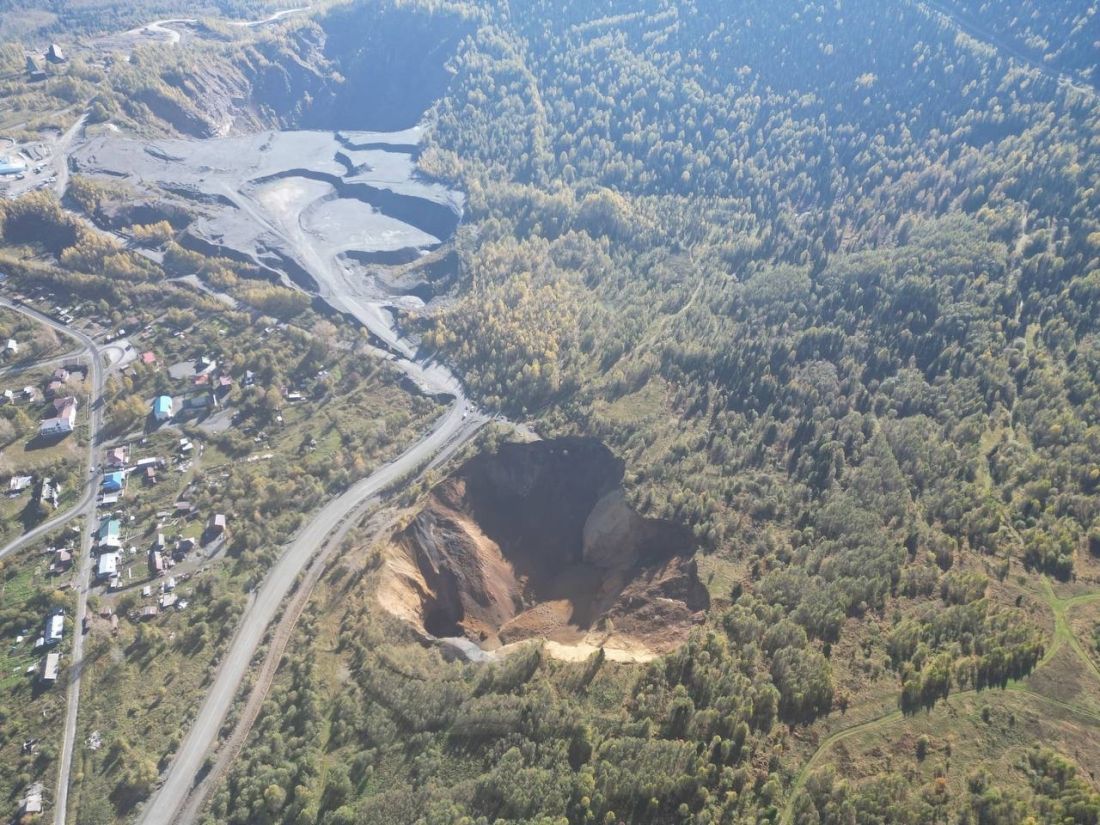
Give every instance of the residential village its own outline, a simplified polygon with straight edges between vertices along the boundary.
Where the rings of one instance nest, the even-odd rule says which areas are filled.
[[[54,533],[24,559],[0,568],[0,626],[5,629],[5,650],[0,656],[0,688],[23,685],[48,708],[63,707],[65,674],[73,632],[119,634],[120,622],[149,623],[170,612],[187,611],[193,601],[191,584],[224,549],[231,519],[225,512],[204,512],[187,500],[207,448],[204,442],[184,434],[182,428],[219,409],[233,381],[211,358],[181,363],[164,372],[172,382],[169,392],[148,399],[146,419],[100,448],[101,466],[83,469],[75,456],[86,455],[89,394],[88,365],[75,356],[56,365],[36,363],[4,369],[0,380],[9,384],[0,391],[0,420],[14,422],[14,436],[0,453],[8,473],[0,476],[9,523],[21,519],[25,530],[77,501],[88,484],[96,486],[96,528],[92,537],[93,583],[86,616],[73,616],[72,599],[82,535],[78,521]],[[151,349],[131,357],[132,345],[127,341],[105,348],[116,374],[124,380],[128,372],[160,373],[160,363]],[[27,787],[17,807],[20,817],[43,811],[42,782],[36,781]],[[41,759],[37,737],[24,742],[23,758]],[[20,352],[17,339],[6,350],[10,358]],[[148,328],[142,332],[150,339],[160,338]],[[58,460],[67,472],[53,472]]]
[[[80,617],[83,633],[96,621],[105,622],[113,633],[118,631],[117,603],[121,594],[138,593],[141,601],[123,617],[133,622],[145,622],[168,610],[186,610],[190,602],[184,585],[224,548],[229,520],[224,512],[203,513],[184,498],[194,485],[190,479],[205,453],[205,444],[183,435],[177,425],[218,409],[235,380],[212,359],[201,355],[193,361],[178,362],[165,371],[173,382],[172,394],[159,394],[150,399],[148,416],[137,431],[102,447],[103,464],[90,472],[93,483],[98,479],[97,508],[98,527],[93,538],[95,594],[99,595],[97,615]],[[41,415],[31,441],[41,446],[58,444],[76,431],[81,401],[67,393],[74,388],[86,397],[87,365],[74,361],[15,391],[6,389],[0,396],[0,407],[10,404]],[[45,631],[32,642],[33,650],[45,650],[33,672],[42,685],[54,685],[61,672],[64,611],[59,609],[44,617]],[[6,479],[9,500],[25,498],[48,514],[58,508],[64,487],[47,475],[14,473]],[[48,572],[62,590],[69,586],[80,534],[66,534],[67,541],[45,547],[42,553],[49,561]],[[147,351],[126,360],[119,372],[124,375],[136,361],[145,370],[160,371],[156,353]],[[254,379],[250,372],[241,376],[248,385]],[[16,644],[31,640],[19,633]]]
[[[438,415],[437,402],[405,392],[397,375],[356,350],[361,339],[319,317],[307,329],[229,309],[201,296],[197,309],[142,310],[141,316],[112,311],[105,301],[72,302],[31,288],[18,299],[95,340],[106,368],[103,398],[93,398],[88,366],[68,339],[38,359],[25,358],[26,329],[13,334],[19,353],[0,365],[0,437],[5,421],[12,423],[12,438],[0,447],[0,523],[10,531],[0,544],[71,509],[94,492],[88,608],[77,616],[75,585],[82,567],[83,521],[74,519],[0,562],[0,701],[27,711],[0,723],[0,758],[20,763],[21,785],[0,787],[0,798],[42,805],[31,791],[38,781],[48,786],[63,719],[75,637],[83,640],[80,732],[88,781],[112,783],[111,767],[94,752],[133,725],[128,735],[151,753],[165,753],[192,709],[185,699],[199,688],[232,633],[250,590],[309,510],[365,474]],[[87,467],[90,412],[101,407],[105,416],[94,467]],[[130,717],[120,707],[149,707],[155,696],[157,710]],[[248,326],[247,346],[232,331]],[[12,743],[37,741],[22,752]]]
[[[22,407],[28,416],[37,416],[36,435],[45,441],[66,436],[75,431],[79,401],[76,393],[86,394],[87,366],[74,361],[58,367],[39,379],[37,383],[24,383],[19,386],[9,386],[0,391],[0,406]],[[28,376],[20,375],[16,377],[26,380]]]

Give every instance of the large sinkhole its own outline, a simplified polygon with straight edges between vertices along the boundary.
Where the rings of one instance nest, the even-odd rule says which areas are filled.
[[[380,593],[385,604],[436,637],[464,636],[487,648],[535,637],[570,643],[615,633],[649,649],[664,649],[679,643],[707,604],[707,595],[697,576],[691,532],[680,525],[640,516],[627,504],[622,491],[623,464],[603,444],[591,439],[572,438],[502,446],[497,452],[479,454],[431,492],[426,505],[395,538],[391,552],[391,575]]]

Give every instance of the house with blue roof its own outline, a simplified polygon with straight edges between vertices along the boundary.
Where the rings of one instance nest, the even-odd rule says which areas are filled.
[[[120,471],[115,471],[105,475],[102,483],[102,487],[105,492],[118,492],[122,490],[125,479],[124,473]]]
[[[98,542],[101,546],[116,547],[121,546],[120,537],[120,522],[116,519],[107,519],[101,523],[97,535]]]
[[[162,395],[156,398],[153,404],[153,414],[156,421],[161,422],[171,419],[174,414],[174,407],[173,400],[170,396]]]

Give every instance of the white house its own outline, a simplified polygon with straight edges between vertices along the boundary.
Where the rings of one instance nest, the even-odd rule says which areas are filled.
[[[55,415],[42,421],[39,430],[40,435],[49,436],[68,434],[73,432],[75,425],[77,406],[77,401],[73,396],[56,399],[53,403]]]
[[[44,682],[51,683],[56,681],[59,673],[60,657],[60,653],[48,653],[44,658],[41,665],[42,669],[41,673],[41,677]]]
[[[33,476],[24,476],[16,475],[11,477],[9,484],[9,491],[13,493],[21,492],[31,485],[33,482]]]
[[[117,575],[118,570],[119,554],[114,552],[108,552],[100,555],[98,561],[96,573],[97,579],[109,579]]]
[[[45,640],[47,644],[56,644],[62,641],[64,625],[64,616],[56,612],[47,619],[46,626]]]
[[[8,339],[6,343],[5,351],[9,354],[13,356],[18,354],[19,350],[18,342],[14,339]]]

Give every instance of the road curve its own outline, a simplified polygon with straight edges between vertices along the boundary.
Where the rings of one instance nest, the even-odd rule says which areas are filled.
[[[138,35],[148,33],[154,33],[158,35],[166,35],[168,40],[164,41],[169,45],[175,45],[180,42],[181,36],[179,32],[169,27],[170,24],[178,24],[193,25],[199,22],[194,18],[172,18],[159,20],[125,31],[125,35]]]
[[[218,738],[221,727],[269,625],[273,620],[300,572],[332,531],[340,526],[346,517],[364,502],[416,472],[469,428],[465,427],[463,405],[455,404],[438,420],[427,435],[395,459],[356,484],[321,509],[286,548],[263,582],[241,618],[238,629],[220,663],[217,674],[169,768],[162,785],[144,806],[138,822],[144,825],[160,825],[173,819],[186,801],[207,754]]]
[[[192,825],[198,821],[205,805],[246,743],[252,727],[260,714],[294,628],[316,585],[324,573],[329,558],[339,549],[349,532],[380,504],[380,497],[373,497],[366,500],[348,515],[326,539],[322,548],[317,552],[294,593],[286,600],[284,612],[273,626],[271,639],[244,706],[237,718],[233,730],[218,746],[217,757],[212,768],[193,789],[181,808],[169,822],[173,825]],[[483,415],[466,421],[454,440],[443,447],[424,469],[432,469],[445,463],[489,421]]]
[[[194,26],[201,22],[196,18],[168,18],[154,21],[128,30],[124,34],[133,36],[145,34],[153,34],[166,37],[162,42],[170,46],[178,45],[181,41],[182,37],[181,33],[170,26],[177,24]],[[267,17],[253,20],[223,20],[227,25],[244,28],[254,28],[278,21],[288,16],[308,11],[311,7],[307,5],[299,8],[287,9],[273,13]]]
[[[77,580],[77,605],[74,620],[73,644],[68,672],[67,705],[54,808],[54,825],[64,825],[68,803],[67,799],[77,726],[84,637],[80,630],[80,623],[86,611],[91,572],[91,540],[97,493],[97,474],[90,472],[86,481],[87,489],[81,501],[64,513],[51,519],[0,549],[1,558],[33,542],[46,533],[78,517],[86,517]],[[95,341],[83,332],[68,327],[31,308],[0,297],[0,306],[6,307],[75,339],[84,346],[91,363],[90,368],[88,468],[96,468],[99,437],[103,423],[102,397],[104,382],[104,371],[99,348]]]
[[[42,369],[47,367],[62,366],[68,363],[72,363],[86,356],[86,348],[82,347],[69,351],[63,354],[40,360],[13,363],[0,369],[0,377],[22,372],[32,369]]]
[[[246,21],[228,21],[228,25],[238,27],[253,28],[262,26],[282,19],[289,16],[309,11],[311,7],[310,4],[302,7],[280,10],[264,18]]]
[[[68,327],[31,308],[19,304],[0,296],[0,305],[34,320],[79,341],[83,345],[85,354],[90,354],[92,362],[90,374],[92,380],[89,406],[92,410],[92,425],[89,429],[88,467],[96,467],[95,456],[97,429],[94,422],[98,419],[95,403],[102,393],[102,365],[100,361],[99,349],[94,340],[82,332]],[[46,534],[85,512],[95,501],[97,488],[92,477],[86,480],[86,491],[81,500],[66,511],[44,522],[0,548],[0,559],[32,543]],[[67,361],[73,354],[63,356]]]

